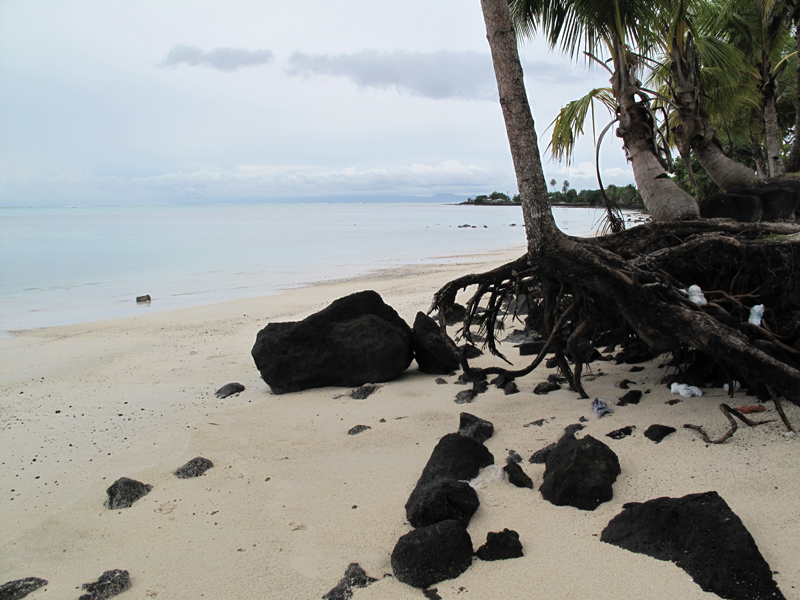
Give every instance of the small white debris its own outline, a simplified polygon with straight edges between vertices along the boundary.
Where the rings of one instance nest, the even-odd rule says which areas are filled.
[[[750,315],[748,321],[752,324],[759,326],[761,325],[762,318],[765,310],[765,306],[763,304],[759,304],[752,307],[750,311]]]
[[[671,388],[671,394],[679,394],[684,397],[702,396],[702,391],[698,388],[694,386],[690,386],[686,384],[672,383]]]

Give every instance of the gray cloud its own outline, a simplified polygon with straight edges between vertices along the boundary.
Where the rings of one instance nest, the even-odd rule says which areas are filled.
[[[319,75],[347,77],[360,87],[384,89],[392,87],[412,95],[436,99],[496,100],[497,95],[495,79],[490,54],[471,51],[452,51],[412,52],[404,51],[380,52],[373,50],[364,50],[357,53],[336,55],[322,54],[311,55],[297,52],[290,56],[286,70],[289,75],[309,77]],[[543,61],[524,61],[526,78],[541,83],[567,83],[573,79],[583,80],[585,75],[565,71],[562,66]]]
[[[411,95],[437,99],[456,98],[472,100],[490,100],[496,95],[491,59],[488,54],[468,51],[449,51],[419,52],[397,51],[379,53],[374,50],[364,50],[354,54],[328,55],[310,55],[297,52],[290,55],[287,74],[298,76],[329,75],[349,78],[360,87],[369,87],[383,89],[394,87]]]
[[[184,45],[176,45],[168,53],[164,60],[160,62],[158,66],[175,68],[182,64],[186,64],[190,66],[208,66],[226,72],[234,72],[243,67],[257,66],[270,63],[274,57],[272,52],[268,50],[251,50],[227,47],[219,48],[204,52],[201,48]]]

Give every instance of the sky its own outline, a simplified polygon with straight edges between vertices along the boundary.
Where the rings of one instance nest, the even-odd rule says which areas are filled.
[[[497,190],[513,194],[517,190],[478,0],[410,0],[387,3],[362,0],[225,0],[0,0],[0,206],[140,204],[205,201],[228,202],[328,196],[410,195],[425,196],[444,193],[472,196]],[[525,80],[540,143],[546,177],[579,189],[597,189],[594,147],[590,125],[571,166],[552,162],[546,153],[550,124],[564,104],[608,83],[607,73],[549,51],[537,38],[520,46]],[[634,181],[618,139],[608,134],[600,155],[603,182],[624,185]],[[600,131],[609,120],[603,108],[598,110]]]

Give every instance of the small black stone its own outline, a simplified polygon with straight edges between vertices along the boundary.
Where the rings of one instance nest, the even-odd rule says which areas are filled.
[[[492,379],[490,383],[501,389],[505,387],[509,382],[513,381],[513,379],[501,374],[496,377]]]
[[[128,508],[136,501],[145,495],[154,487],[126,477],[122,477],[115,482],[106,490],[108,497],[104,505],[110,509]]]
[[[362,567],[357,563],[351,563],[348,567],[343,577],[336,586],[323,596],[323,600],[349,600],[353,595],[352,588],[363,588],[378,580],[368,576]]]
[[[524,427],[535,426],[542,427],[545,422],[545,419],[538,419],[540,420],[532,421],[522,426]]]
[[[558,366],[558,361],[556,357],[553,357],[549,359],[548,358],[545,364],[546,368],[550,369],[555,368]]]
[[[465,345],[459,346],[459,350],[461,350],[467,359],[473,359],[479,357],[484,353],[480,349],[475,346],[471,344],[463,344]]]
[[[619,398],[617,405],[620,406],[625,406],[629,404],[638,404],[640,401],[643,393],[639,390],[631,390]]]
[[[88,592],[80,596],[79,600],[103,600],[114,596],[122,592],[131,587],[130,577],[127,570],[121,570],[116,569],[105,571],[96,582],[82,584],[82,588]]]
[[[511,483],[517,487],[523,487],[533,489],[533,480],[526,474],[518,463],[509,461],[503,468],[507,475],[510,483]]]
[[[458,379],[459,382],[468,383],[473,383],[477,381],[485,381],[488,377],[484,374],[480,373],[467,373],[465,372],[460,375]]]
[[[196,457],[185,464],[172,473],[179,478],[184,479],[197,477],[203,475],[206,471],[214,466],[211,460],[201,457]]]
[[[455,403],[458,404],[470,403],[474,400],[477,395],[474,389],[468,389],[458,393],[455,398]]]
[[[537,385],[534,390],[534,394],[540,395],[544,395],[550,392],[560,390],[561,388],[558,384],[552,383],[548,381],[546,382],[542,382]]]
[[[640,372],[644,370],[645,368],[641,366],[638,365],[636,366],[631,367],[630,372]]]
[[[634,384],[636,383],[630,380],[624,379],[617,386],[621,389],[629,389],[629,384]]]
[[[39,588],[49,584],[46,580],[34,577],[28,577],[22,579],[10,581],[0,586],[0,600],[19,600]]]
[[[441,378],[438,378],[434,381],[439,385],[447,384],[448,383],[445,379]]]
[[[365,431],[371,429],[371,427],[366,425],[360,424],[353,427],[349,430],[348,431],[348,435],[355,435]]]
[[[481,560],[488,561],[501,560],[522,557],[523,553],[522,545],[519,540],[519,534],[515,531],[504,528],[503,532],[488,532],[486,543],[477,550],[476,554]]]
[[[575,433],[585,428],[583,424],[578,423],[577,423],[566,426],[561,439],[567,438],[574,437]]]
[[[676,429],[672,427],[655,424],[649,427],[644,433],[645,437],[659,444],[663,439],[676,431]]]
[[[378,386],[372,385],[364,385],[354,390],[350,393],[350,397],[358,400],[365,399],[378,389]]]
[[[225,385],[220,388],[215,392],[215,396],[220,399],[225,398],[232,395],[237,394],[245,390],[245,386],[239,383],[233,382],[235,383],[229,383]]]
[[[567,383],[566,378],[562,375],[558,373],[553,373],[548,375],[547,380],[552,383],[558,384],[562,384]]]
[[[506,460],[507,463],[521,463],[523,459],[522,458],[517,452],[512,449],[513,450],[508,450],[509,454]]]
[[[630,436],[635,428],[635,426],[627,426],[622,428],[618,429],[606,434],[606,436],[611,438],[617,440],[623,439],[625,437]]]
[[[460,417],[459,428],[458,433],[463,436],[468,437],[480,443],[482,443],[491,438],[494,432],[494,427],[492,423],[488,421],[466,412],[461,412]]]
[[[473,382],[473,389],[476,394],[480,394],[485,393],[488,389],[488,384],[485,380],[483,381],[477,381]]]
[[[520,392],[517,385],[514,381],[510,381],[512,382],[507,383],[503,388],[505,395],[510,395],[515,394]]]
[[[438,588],[430,588],[423,590],[423,595],[430,600],[442,600],[442,597],[438,593]]]

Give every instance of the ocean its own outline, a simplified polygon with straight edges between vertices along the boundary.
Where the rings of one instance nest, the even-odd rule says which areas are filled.
[[[463,255],[516,248],[523,254],[525,239],[521,208],[435,204],[328,204],[310,203],[174,206],[39,208],[0,208],[0,336],[16,330],[71,324],[140,314],[144,311],[169,309],[272,294],[322,281],[358,276],[395,266],[449,262]],[[553,211],[560,229],[574,235],[591,235],[603,213],[599,209],[555,207]],[[153,298],[149,305],[137,305],[134,298],[147,294]]]

